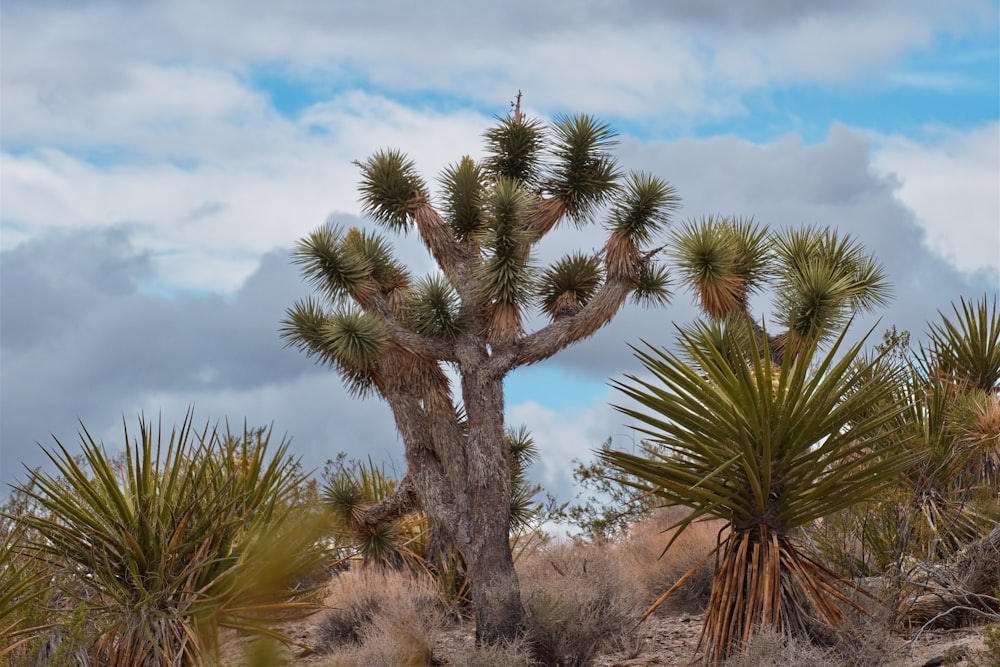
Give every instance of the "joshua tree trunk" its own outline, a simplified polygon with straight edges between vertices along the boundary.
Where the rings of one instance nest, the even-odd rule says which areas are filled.
[[[470,425],[466,488],[469,494],[469,504],[462,509],[467,530],[462,546],[466,559],[476,614],[477,642],[494,643],[498,640],[514,638],[520,630],[523,613],[518,579],[514,568],[509,539],[511,493],[510,453],[504,438],[504,415],[503,378],[489,378],[482,369],[477,372],[464,374],[462,384]]]
[[[483,367],[462,372],[462,391],[467,415],[468,432],[464,434],[456,418],[456,412],[443,382],[417,398],[408,386],[385,392],[406,445],[408,474],[395,495],[370,510],[366,520],[375,525],[420,507],[427,512],[437,530],[442,531],[445,542],[455,545],[465,560],[476,616],[477,642],[494,643],[516,637],[521,629],[523,614],[519,585],[509,545],[510,506],[511,500],[510,455],[504,435],[503,377],[494,378]]]

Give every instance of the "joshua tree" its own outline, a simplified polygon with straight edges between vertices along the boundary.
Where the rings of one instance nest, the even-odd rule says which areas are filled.
[[[511,454],[504,438],[504,377],[516,367],[541,362],[606,325],[630,297],[656,305],[668,300],[666,271],[655,263],[655,239],[680,201],[668,184],[646,173],[622,173],[610,151],[615,135],[607,125],[586,116],[559,117],[550,125],[523,116],[518,99],[510,114],[485,133],[486,157],[478,163],[466,156],[442,172],[436,198],[411,161],[397,150],[382,150],[359,164],[364,211],[384,230],[397,233],[415,229],[441,271],[415,280],[378,233],[326,224],[301,241],[293,254],[321,298],[299,301],[288,312],[281,332],[287,342],[337,369],[354,394],[377,394],[389,404],[406,448],[407,472],[393,494],[366,512],[363,522],[376,525],[420,506],[466,561],[476,615],[477,641],[493,642],[516,636],[524,613],[508,537],[511,497]],[[537,243],[559,223],[585,224],[604,214],[608,240],[600,250],[570,254],[547,267],[536,266],[532,253]],[[541,327],[527,332],[524,324],[536,310],[544,317]],[[454,392],[445,368],[454,370],[459,384]]]

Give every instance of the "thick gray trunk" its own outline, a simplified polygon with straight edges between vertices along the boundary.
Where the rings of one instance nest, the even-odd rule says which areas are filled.
[[[509,534],[511,494],[511,469],[510,452],[504,437],[504,402],[502,377],[490,377],[480,366],[479,373],[463,373],[462,388],[469,421],[468,452],[468,477],[470,504],[466,513],[468,542],[461,547],[466,557],[472,594],[476,609],[476,634],[478,643],[494,643],[515,638],[522,629],[523,613],[519,583],[510,549]]]
[[[457,423],[452,403],[441,395],[417,397],[401,386],[385,392],[405,443],[408,469],[407,477],[421,506],[437,528],[445,532],[443,541],[453,543],[465,559],[473,604],[476,610],[477,642],[494,643],[515,638],[521,630],[523,614],[519,585],[509,545],[509,517],[511,497],[511,468],[510,455],[504,436],[503,378],[489,375],[474,363],[474,370],[462,372],[462,390],[468,421],[468,433],[463,433]]]

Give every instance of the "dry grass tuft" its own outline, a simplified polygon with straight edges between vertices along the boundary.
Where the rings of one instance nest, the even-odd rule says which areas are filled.
[[[467,646],[452,656],[446,664],[450,667],[510,667],[514,665],[521,667],[534,667],[540,663],[535,661],[530,643],[525,639],[520,639],[505,645]]]
[[[518,564],[526,611],[527,634],[537,660],[543,664],[578,667],[589,664],[598,651],[622,642],[624,637],[631,633],[642,611],[643,595],[629,572],[623,569],[611,549],[601,546],[562,543],[548,546]]]
[[[370,568],[362,571],[345,573],[333,581],[331,593],[325,601],[329,608],[319,626],[316,644],[320,652],[339,652],[330,659],[338,660],[363,659],[360,664],[370,665],[382,664],[380,655],[392,665],[423,664],[410,661],[426,655],[429,659],[433,638],[444,622],[443,606],[433,582],[424,578],[392,570]],[[328,664],[355,664],[334,662]]]
[[[769,627],[761,627],[752,636],[751,640],[745,644],[739,654],[729,659],[723,664],[727,667],[786,667],[792,665],[799,667],[825,667],[841,663],[831,652],[814,646],[805,640],[785,637]]]
[[[684,508],[670,507],[656,510],[647,518],[630,527],[628,536],[619,547],[622,553],[621,562],[638,582],[645,595],[644,601],[647,605],[658,598],[715,548],[725,521],[717,520],[694,523],[684,530],[667,552],[663,551],[675,532],[667,529],[688,512]],[[660,608],[660,613],[695,613],[703,611],[710,597],[714,563],[714,559],[709,559]]]

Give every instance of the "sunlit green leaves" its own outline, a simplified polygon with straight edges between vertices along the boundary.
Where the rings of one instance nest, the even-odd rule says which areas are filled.
[[[551,318],[561,314],[574,314],[585,306],[601,283],[603,275],[600,259],[593,255],[575,253],[563,257],[543,273],[539,283],[542,308]]]
[[[640,265],[633,294],[633,300],[639,305],[651,308],[666,306],[673,295],[670,289],[670,277],[666,267],[649,259]]]
[[[196,432],[190,412],[181,426],[172,430],[165,441],[163,429],[141,420],[138,436],[132,441],[126,427],[125,461],[117,463],[85,429],[81,432],[82,463],[57,441],[55,449],[46,451],[57,474],[29,471],[32,485],[21,489],[45,510],[22,520],[44,538],[34,545],[37,553],[69,577],[77,578],[81,592],[78,602],[94,620],[96,650],[111,656],[113,665],[149,664],[146,657],[160,664],[195,665],[207,660],[217,651],[220,626],[283,637],[269,626],[275,619],[304,608],[291,591],[292,580],[314,564],[318,531],[293,517],[294,500],[304,479],[284,442],[272,450],[267,431],[223,432],[208,426]]]
[[[643,457],[615,451],[600,454],[614,465],[641,478],[668,502],[689,506],[697,512],[735,521],[738,525],[760,521],[786,531],[876,493],[912,460],[909,454],[892,454],[898,442],[886,427],[904,406],[884,406],[883,399],[896,381],[887,369],[874,376],[854,363],[860,354],[860,343],[840,352],[840,341],[823,357],[812,346],[795,362],[788,354],[781,366],[773,366],[768,355],[760,355],[752,336],[745,340],[721,337],[718,331],[710,328],[685,331],[680,340],[686,359],[665,350],[651,347],[636,353],[652,377],[651,381],[632,376],[614,386],[638,406],[618,408],[636,421],[649,442]],[[751,362],[733,364],[734,350],[748,344],[742,355]],[[878,411],[868,410],[873,403],[883,407]]]
[[[464,239],[473,234],[484,225],[484,213],[483,208],[486,196],[485,177],[484,170],[466,155],[457,165],[450,166],[442,173],[440,180],[443,190],[443,211],[459,239]]]
[[[854,311],[865,311],[887,304],[890,294],[890,288],[883,269],[864,249],[859,243],[847,235],[841,235],[830,229],[805,228],[785,231],[775,237],[775,249],[779,271],[775,304],[779,322],[800,340],[811,341],[824,338],[832,331],[843,327]]]
[[[652,175],[642,172],[631,172],[626,178],[621,195],[614,203],[611,210],[609,226],[611,230],[625,233],[637,246],[649,243],[660,230],[669,223],[671,213],[680,207],[680,198],[673,187]]]
[[[544,189],[561,199],[570,218],[579,223],[588,222],[595,207],[610,201],[617,190],[620,174],[617,162],[609,150],[616,144],[615,133],[609,125],[586,115],[557,117],[553,123],[551,151],[554,161],[543,185]]]
[[[540,120],[529,120],[511,115],[498,119],[498,124],[485,132],[487,157],[484,162],[487,172],[496,177],[504,177],[518,180],[532,186],[536,184],[545,145],[545,126]]]
[[[416,285],[410,302],[408,306],[409,322],[414,331],[427,336],[450,338],[458,333],[458,316],[459,298],[453,286],[442,275],[434,275],[419,281]]]
[[[996,394],[1000,388],[1000,313],[995,296],[990,306],[985,295],[980,300],[967,302],[963,297],[960,302],[961,308],[953,304],[954,322],[942,313],[940,322],[930,324],[930,342],[925,354],[937,370],[952,375],[975,388]]]
[[[391,149],[377,152],[361,165],[362,177],[359,189],[363,211],[388,228],[397,231],[405,231],[409,223],[409,215],[416,201],[425,194],[425,185],[418,173],[413,162],[398,150]]]
[[[333,301],[337,301],[353,292],[368,273],[369,267],[363,256],[346,251],[343,245],[344,232],[339,226],[329,223],[320,227],[302,239],[298,241],[292,253],[292,262],[300,266],[300,270],[310,284]]]
[[[479,241],[486,254],[477,272],[480,298],[486,303],[495,302],[513,306],[524,303],[529,297],[532,274],[528,264],[531,238],[522,225],[525,212],[535,198],[520,182],[506,178],[500,178],[492,189],[487,203],[489,222],[479,236]]]

